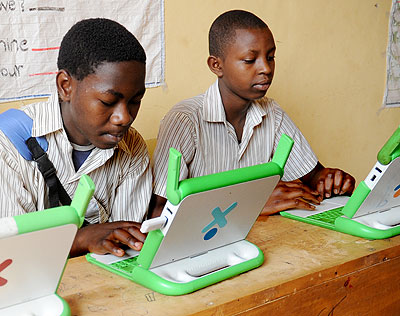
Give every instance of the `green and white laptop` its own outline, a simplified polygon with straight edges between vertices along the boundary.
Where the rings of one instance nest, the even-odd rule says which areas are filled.
[[[12,217],[0,218],[0,315],[5,316],[27,315],[46,316],[70,315],[70,309],[68,305],[56,292],[63,273],[76,232],[83,222],[87,206],[94,192],[94,184],[88,176],[84,175],[80,180],[72,202],[70,206],[62,206],[41,211],[29,213]]]
[[[368,239],[381,239],[391,237],[400,234],[400,126],[393,134],[378,153],[378,160],[364,181],[361,182],[350,197],[339,196],[324,200],[321,204],[317,206],[315,211],[295,210],[284,211],[280,213],[282,216],[312,224],[360,237]]]
[[[121,258],[110,255],[87,254],[87,260],[157,292],[168,295],[180,295],[192,292],[257,267],[263,263],[264,255],[259,248],[245,239],[283,173],[283,169],[292,147],[294,141],[283,134],[271,162],[254,166],[179,181],[179,176],[181,153],[171,148],[170,151],[167,184],[167,194],[168,200],[160,217],[145,221],[142,225],[141,232],[149,232],[140,253],[130,250]]]

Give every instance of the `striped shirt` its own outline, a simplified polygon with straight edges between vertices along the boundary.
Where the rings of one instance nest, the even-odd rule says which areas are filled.
[[[87,220],[92,223],[121,220],[129,220],[141,222],[146,214],[152,190],[152,178],[148,153],[145,142],[136,130],[131,127],[122,140],[115,148],[105,149],[94,148],[88,157],[76,172],[72,158],[73,147],[69,141],[63,125],[57,94],[53,94],[48,101],[32,104],[21,109],[33,119],[32,136],[45,136],[48,143],[48,155],[55,167],[57,176],[72,199],[80,178],[84,174],[90,175],[96,187],[93,197],[89,204]],[[6,136],[0,130],[0,217],[13,216],[20,214],[41,210],[49,207],[48,192],[44,179],[35,162],[25,160]]]
[[[234,127],[227,121],[217,81],[203,94],[183,101],[174,106],[161,121],[156,148],[154,154],[154,193],[161,196],[166,197],[166,185],[169,147],[173,147],[182,153],[180,180],[263,163],[270,161],[283,132],[293,138],[294,145],[284,170],[283,180],[288,181],[300,178],[312,170],[317,165],[317,159],[306,139],[288,116],[273,99],[265,98],[253,102],[248,109],[241,142],[238,142]]]

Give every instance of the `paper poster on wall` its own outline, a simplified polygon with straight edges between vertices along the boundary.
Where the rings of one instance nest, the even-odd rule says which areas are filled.
[[[136,36],[144,48],[147,56],[146,69],[146,87],[153,87],[160,86],[164,81],[164,0],[120,0],[116,1],[100,0],[0,0],[0,102],[4,102],[36,97],[48,96],[54,89],[55,77],[57,73],[57,59],[59,47],[63,36],[73,24],[85,18],[100,17],[108,18],[117,21],[123,25]]]
[[[393,0],[391,12],[389,22],[389,35],[387,53],[387,67],[386,86],[384,98],[383,107],[387,108],[400,106],[400,4],[398,0]]]

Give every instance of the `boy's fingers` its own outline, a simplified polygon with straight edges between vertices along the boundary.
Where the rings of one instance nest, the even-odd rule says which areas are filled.
[[[277,201],[271,204],[266,204],[261,213],[261,215],[271,215],[276,213],[290,209],[315,210],[315,206],[299,198],[297,199],[289,199]]]
[[[333,179],[333,175],[330,173],[328,173],[325,179],[324,187],[325,193],[325,197],[329,198],[329,196],[330,198],[332,193]]]
[[[306,201],[311,202],[316,204],[320,204],[319,196],[316,196],[308,191],[309,190],[304,190],[303,188],[299,188],[299,189],[292,190],[286,194],[286,198],[290,200],[294,200],[300,198]]]
[[[118,247],[117,247],[115,243],[108,239],[106,239],[102,241],[102,246],[104,249],[105,250],[104,253],[110,253],[116,256],[118,256],[120,257],[124,255],[125,253],[126,252],[122,249]],[[97,253],[99,253],[98,251]]]
[[[318,192],[321,197],[324,197],[324,192],[325,194],[324,187],[325,189],[325,184],[323,180],[319,181],[316,188]]]
[[[300,189],[314,195],[319,195],[319,193],[317,190],[313,190],[308,186],[304,184],[299,180],[293,180],[295,181],[285,182],[282,181],[282,183],[278,185],[281,188],[287,190],[285,191],[290,191],[293,189]]]
[[[336,195],[340,194],[342,188],[343,182],[343,172],[340,170],[336,170],[334,177],[334,184],[333,193]]]
[[[343,184],[340,194],[351,193],[353,192],[354,188],[354,183],[351,177],[346,177]]]
[[[146,235],[140,231],[140,228],[133,227],[129,227],[128,230],[129,233],[133,236],[139,241],[143,243],[145,241]]]
[[[294,209],[313,210],[315,210],[315,206],[314,205],[309,203],[302,199],[298,198],[297,199],[287,200],[284,201],[281,206],[282,206],[283,209],[281,210]]]
[[[291,208],[297,208],[305,210],[315,210],[316,206],[312,204],[308,203],[308,202],[301,199],[296,199],[295,203],[294,201],[294,206]]]
[[[142,248],[143,242],[138,240],[137,238],[124,229],[117,229],[113,231],[113,239],[117,240],[117,241],[126,245],[135,250],[139,250]]]

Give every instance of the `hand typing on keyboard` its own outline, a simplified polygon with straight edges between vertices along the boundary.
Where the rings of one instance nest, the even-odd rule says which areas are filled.
[[[302,182],[308,185],[312,189],[317,190],[320,196],[324,198],[329,198],[333,196],[340,195],[351,195],[355,187],[355,179],[349,174],[339,169],[333,168],[325,168],[322,164],[318,162],[315,168],[308,174],[301,178]]]
[[[288,182],[280,181],[276,187],[262,210],[261,215],[271,215],[278,212],[296,208],[297,209],[312,210],[316,209],[314,204],[319,205],[323,199],[338,195],[350,195],[353,191],[355,187],[355,179],[349,174],[339,169],[331,168],[325,168],[319,161],[314,169],[300,179]]]
[[[290,209],[296,208],[297,209],[312,210],[316,209],[314,204],[320,204],[322,198],[318,192],[318,191],[312,189],[299,180],[295,180],[287,182],[283,181],[279,181],[279,182],[262,210],[261,215],[271,215],[278,212]]]
[[[123,256],[125,252],[122,248],[125,246],[138,251],[142,248],[146,235],[140,232],[140,228],[141,224],[135,222],[125,221],[120,221],[116,222],[111,222],[93,225],[89,225],[78,230],[73,246],[70,253],[72,257],[83,254],[87,252],[93,252],[97,254],[103,254],[110,253],[117,256]]]

